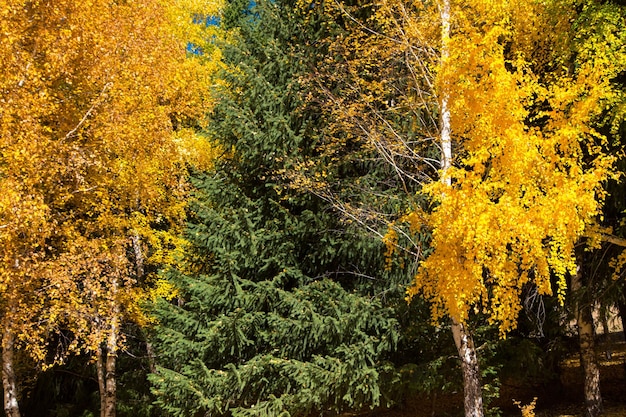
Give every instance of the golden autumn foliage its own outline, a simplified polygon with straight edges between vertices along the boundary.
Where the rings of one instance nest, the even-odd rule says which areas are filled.
[[[196,1],[165,2],[160,0],[124,1],[31,1],[1,0],[0,5],[0,131],[0,297],[0,311],[6,332],[13,332],[35,359],[46,357],[45,338],[59,326],[69,327],[78,338],[69,349],[92,351],[111,333],[111,315],[144,321],[138,305],[146,296],[148,273],[157,265],[171,263],[184,213],[185,175],[186,163],[209,165],[214,153],[195,133],[210,103],[208,96],[211,75],[219,63],[219,49],[208,50],[205,54],[189,55],[186,50],[188,41],[204,43],[217,28],[192,23],[195,14],[217,12],[220,2]]]
[[[584,237],[590,246],[601,237],[597,225],[605,195],[603,184],[613,176],[615,156],[606,152],[606,139],[594,127],[610,108],[614,114],[613,131],[623,119],[625,99],[610,81],[626,68],[619,13],[610,13],[594,2],[469,0],[425,2],[383,0],[370,4],[334,2],[323,6],[329,30],[335,30],[326,55],[311,77],[315,87],[308,100],[325,111],[328,125],[317,145],[323,164],[307,161],[298,166],[299,172],[289,177],[294,187],[309,190],[335,203],[350,218],[365,224],[388,222],[389,217],[378,210],[384,200],[371,190],[370,210],[339,201],[343,197],[367,193],[367,187],[358,181],[335,186],[327,164],[341,165],[346,159],[373,158],[372,151],[389,166],[388,187],[396,187],[415,208],[400,214],[383,238],[389,262],[400,253],[400,265],[409,256],[420,260],[420,269],[408,291],[408,299],[420,293],[432,302],[434,321],[448,315],[462,324],[472,311],[483,312],[500,327],[502,335],[516,326],[523,286],[535,284],[541,294],[554,294],[563,301],[567,276],[576,270],[573,248]],[[443,163],[442,120],[444,109],[450,120],[451,150],[450,167]],[[427,259],[422,259],[424,230],[433,232]],[[449,32],[442,29],[442,10],[450,5]]]
[[[573,248],[585,236],[597,241],[598,229],[594,226],[601,213],[604,195],[603,182],[612,176],[613,155],[605,153],[605,138],[593,127],[608,107],[623,99],[610,81],[626,67],[620,48],[617,19],[600,14],[594,19],[607,21],[601,34],[593,33],[594,24],[574,26],[578,14],[596,6],[591,3],[554,0],[544,2],[522,1],[461,0],[435,3],[383,1],[363,7],[334,3],[325,9],[342,27],[329,47],[328,61],[318,69],[319,90],[326,96],[324,107],[329,113],[329,127],[318,149],[328,162],[339,161],[351,152],[372,149],[391,167],[390,175],[416,208],[429,200],[430,208],[409,210],[399,221],[391,224],[384,239],[388,258],[403,250],[420,257],[419,239],[408,238],[409,249],[402,242],[402,224],[408,224],[415,238],[426,229],[432,232],[430,251],[408,291],[408,299],[420,293],[432,302],[434,321],[448,315],[462,324],[472,311],[483,312],[500,327],[502,336],[516,325],[522,289],[527,283],[536,285],[541,294],[553,294],[563,301],[567,276],[576,269]],[[323,195],[332,184],[304,162],[300,169],[313,173],[294,183],[299,186]],[[452,156],[449,169],[441,157],[444,107],[450,122]],[[447,3],[450,8],[449,32],[442,30],[442,11]],[[347,215],[368,222],[357,210]],[[556,277],[557,287],[552,289],[551,278]]]
[[[516,326],[522,288],[526,283],[533,282],[541,294],[552,294],[551,275],[556,277],[558,298],[563,299],[567,273],[575,273],[574,247],[600,214],[603,198],[602,182],[610,176],[613,157],[602,152],[604,138],[591,127],[613,93],[609,80],[616,70],[609,62],[595,59],[577,59],[566,52],[572,41],[571,21],[574,11],[566,2],[472,1],[451,2],[451,35],[445,41],[449,52],[440,62],[434,80],[435,91],[440,100],[446,100],[450,110],[453,156],[452,166],[445,171],[446,181],[432,182],[423,189],[435,205],[426,222],[432,231],[432,253],[420,263],[420,269],[408,292],[409,298],[421,292],[432,302],[434,321],[448,315],[463,323],[474,309],[485,312],[493,323],[498,323],[502,335]],[[415,44],[421,42],[422,29],[417,16],[415,26],[410,18],[405,21],[405,33],[415,33]]]

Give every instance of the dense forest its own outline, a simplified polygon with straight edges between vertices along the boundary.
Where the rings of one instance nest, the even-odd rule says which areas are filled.
[[[419,415],[499,416],[504,412],[531,417],[538,408],[562,398],[580,405],[585,417],[604,413],[602,357],[617,357],[619,401],[626,399],[626,351],[623,332],[626,322],[626,4],[619,0],[223,0],[27,0],[0,0],[0,297],[3,409],[5,417],[121,416],[310,417],[420,411]],[[580,384],[564,389],[565,361],[580,363]]]

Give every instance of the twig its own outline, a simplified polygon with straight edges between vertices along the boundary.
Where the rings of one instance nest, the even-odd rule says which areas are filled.
[[[66,140],[73,136],[80,127],[81,127],[91,114],[97,105],[102,101],[100,100],[106,91],[112,84],[110,81],[109,83],[105,84],[102,90],[98,95],[98,97],[79,122],[75,127],[66,134],[63,140]]]

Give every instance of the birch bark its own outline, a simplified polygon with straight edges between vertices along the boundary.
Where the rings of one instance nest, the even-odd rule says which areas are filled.
[[[104,347],[100,346],[97,350],[96,366],[100,397],[100,417],[106,417],[106,412],[105,401],[103,395],[104,392],[106,392],[105,371],[105,355],[106,355]]]
[[[121,311],[117,296],[119,283],[118,278],[114,278],[112,284],[112,313],[109,336],[107,340],[107,347],[106,368],[105,381],[106,385],[105,390],[105,397],[106,401],[105,406],[106,411],[104,417],[116,417],[116,361],[118,348],[119,324]]]
[[[464,408],[466,417],[483,417],[484,413],[480,377],[480,372],[476,350],[471,333],[465,325],[453,319],[452,324],[452,333],[461,363],[464,392]],[[441,91],[441,111],[440,130],[442,154],[441,167],[442,173],[441,180],[446,186],[451,187],[451,178],[446,174],[451,166],[452,160],[451,119],[449,104],[449,94],[445,91]],[[442,24],[441,43],[441,65],[444,65],[449,56],[450,22],[451,15],[450,0],[443,0],[441,7],[441,20]]]
[[[121,309],[117,298],[119,287],[119,283],[118,278],[113,278],[111,285],[111,310],[108,323],[108,336],[106,342],[97,350],[97,368],[100,397],[100,417],[116,417],[116,361],[117,357]]]
[[[580,349],[580,357],[584,375],[585,417],[596,417],[602,413],[603,409],[602,398],[600,388],[600,378],[598,361],[595,350],[595,345],[592,313],[590,305],[581,300],[578,300],[575,307]],[[578,265],[576,274],[572,278],[571,288],[574,294],[579,293],[583,286],[583,272],[581,266],[581,256],[578,254],[577,259]]]
[[[14,360],[15,338],[12,330],[7,326],[3,329],[2,344],[2,378],[4,393],[4,409],[7,417],[20,417],[20,413],[17,396],[17,390],[15,373],[14,368]]]
[[[484,413],[480,372],[477,354],[471,333],[466,326],[453,320],[452,327],[452,331],[454,339],[461,362],[464,392],[464,409],[466,417],[483,417]]]

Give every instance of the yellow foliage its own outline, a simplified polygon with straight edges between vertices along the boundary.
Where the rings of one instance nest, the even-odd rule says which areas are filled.
[[[151,280],[146,271],[160,264],[173,263],[184,218],[185,174],[188,163],[207,167],[218,152],[186,127],[192,123],[202,125],[211,102],[208,93],[212,75],[219,66],[220,51],[212,45],[203,55],[187,54],[187,42],[204,43],[217,28],[193,23],[193,18],[201,13],[218,14],[221,2],[199,0],[115,2],[100,0],[85,2],[62,0],[51,2],[31,2],[0,0],[0,92],[0,257],[0,295],[5,301],[0,314],[20,342],[38,359],[45,357],[45,339],[59,326],[69,326],[82,343],[73,343],[70,348],[94,351],[113,329],[108,319],[115,315],[141,323],[146,321],[138,305],[146,298]]]
[[[387,230],[386,234],[384,235],[382,240],[385,245],[386,249],[385,256],[386,264],[385,266],[388,271],[392,268],[392,260],[393,256],[397,249],[398,241],[398,235],[396,231],[393,227],[393,225],[390,225]]]
[[[535,410],[537,398],[536,396],[531,403],[522,406],[520,401],[513,400],[513,403],[518,406],[521,412],[522,417],[535,417]]]
[[[613,280],[617,280],[621,278],[624,272],[624,268],[626,265],[626,250],[623,250],[620,254],[610,261],[609,267],[614,271],[612,276]]]
[[[154,286],[150,291],[150,299],[153,301],[160,299],[171,300],[176,297],[179,293],[177,288],[169,281],[165,279],[160,279],[156,281]]]
[[[446,181],[432,182],[423,189],[436,205],[426,224],[432,231],[432,254],[421,263],[413,284],[408,290],[408,298],[420,293],[432,302],[433,319],[438,320],[447,315],[463,323],[475,307],[486,311],[491,322],[498,323],[502,337],[516,325],[522,287],[532,281],[542,294],[555,294],[563,302],[567,275],[575,273],[574,246],[600,214],[604,193],[601,183],[610,177],[614,156],[601,153],[604,137],[590,127],[614,93],[608,80],[616,70],[608,61],[594,58],[579,62],[574,72],[559,65],[569,60],[567,44],[573,9],[563,2],[515,2],[479,0],[452,1],[452,34],[446,41],[447,57],[429,65],[436,73],[433,83],[440,102],[445,99],[449,107],[455,154],[453,166],[444,173]],[[402,22],[407,42],[416,45],[434,41],[432,32],[425,30],[417,16],[407,15]],[[549,281],[553,274],[557,279],[557,288],[553,290]],[[554,34],[554,26],[562,31]]]
[[[178,152],[187,162],[201,170],[207,170],[211,168],[220,155],[224,153],[222,148],[214,141],[209,140],[194,129],[188,128],[184,128],[174,133],[174,141],[178,148]]]

